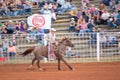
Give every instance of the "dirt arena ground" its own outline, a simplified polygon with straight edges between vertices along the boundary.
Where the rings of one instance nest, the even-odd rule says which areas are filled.
[[[35,68],[37,69],[33,70],[29,70],[26,68],[30,65],[28,64],[11,64],[7,65],[9,64],[0,65],[0,80],[120,80],[120,62],[115,62],[111,63],[77,63],[71,64],[75,69],[75,71],[70,71],[63,63],[62,66],[62,71],[58,71],[57,68],[57,64],[49,63],[43,63],[42,62],[41,67],[47,69],[44,71],[39,71],[35,65]]]

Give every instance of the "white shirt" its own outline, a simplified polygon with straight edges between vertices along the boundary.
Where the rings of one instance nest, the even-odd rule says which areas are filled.
[[[102,19],[107,20],[109,18],[110,14],[108,13],[103,13],[101,16]]]
[[[51,14],[51,11],[49,10],[44,10],[43,14]]]
[[[101,43],[108,41],[107,40],[106,36],[103,34],[104,35],[100,35],[99,39]]]
[[[47,38],[47,34],[44,34],[43,39],[44,45],[45,47],[48,43]]]
[[[67,3],[62,4],[62,8],[68,9],[67,8],[71,7],[71,4],[69,2],[65,2]]]
[[[50,33],[46,35],[46,40],[50,42],[51,43],[55,43],[55,38],[56,38],[55,34],[53,35],[52,35],[51,31]]]
[[[57,0],[57,3],[61,4],[61,5],[65,3],[65,1],[63,0]]]
[[[56,13],[51,13],[51,18],[55,19],[56,21]]]
[[[39,2],[39,0],[31,0],[34,2]]]

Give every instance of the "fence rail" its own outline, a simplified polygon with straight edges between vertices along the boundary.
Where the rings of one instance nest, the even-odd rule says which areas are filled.
[[[103,32],[101,33],[87,33],[83,34],[83,33],[79,36],[75,33],[56,33],[56,37],[57,39],[61,39],[62,37],[66,36],[70,38],[71,38],[72,42],[74,43],[75,47],[70,50],[66,49],[66,53],[65,58],[66,59],[70,62],[105,62],[120,61],[120,33],[116,32]],[[0,53],[0,64],[7,63],[26,63],[31,62],[31,60],[33,56],[33,54],[29,55],[25,57],[18,55],[18,53],[20,53],[26,50],[27,48],[40,45],[40,46],[43,45],[42,42],[45,43],[44,36],[36,35],[25,35],[22,34],[18,35],[14,34],[12,35],[1,35],[0,38],[0,45],[3,45],[0,48],[4,49],[2,50],[4,51]],[[10,44],[14,45],[15,46],[17,51],[16,55],[11,58],[10,54],[9,56],[8,48]],[[57,61],[53,61],[51,62],[55,62]],[[47,61],[50,62],[52,61]]]

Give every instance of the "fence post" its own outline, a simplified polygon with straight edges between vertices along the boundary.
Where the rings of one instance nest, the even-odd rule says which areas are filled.
[[[9,41],[7,41],[7,45],[8,43],[7,48],[7,60],[9,63],[10,60],[8,48],[9,46]]]
[[[100,42],[99,37],[99,33],[97,33],[97,60],[99,63],[100,59]]]

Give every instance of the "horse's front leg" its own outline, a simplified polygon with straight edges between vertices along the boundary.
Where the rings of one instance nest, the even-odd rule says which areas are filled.
[[[58,59],[58,70],[61,70],[60,59]]]
[[[75,69],[70,66],[65,60],[66,59],[62,58],[60,59],[67,65],[70,70],[74,71]]]

